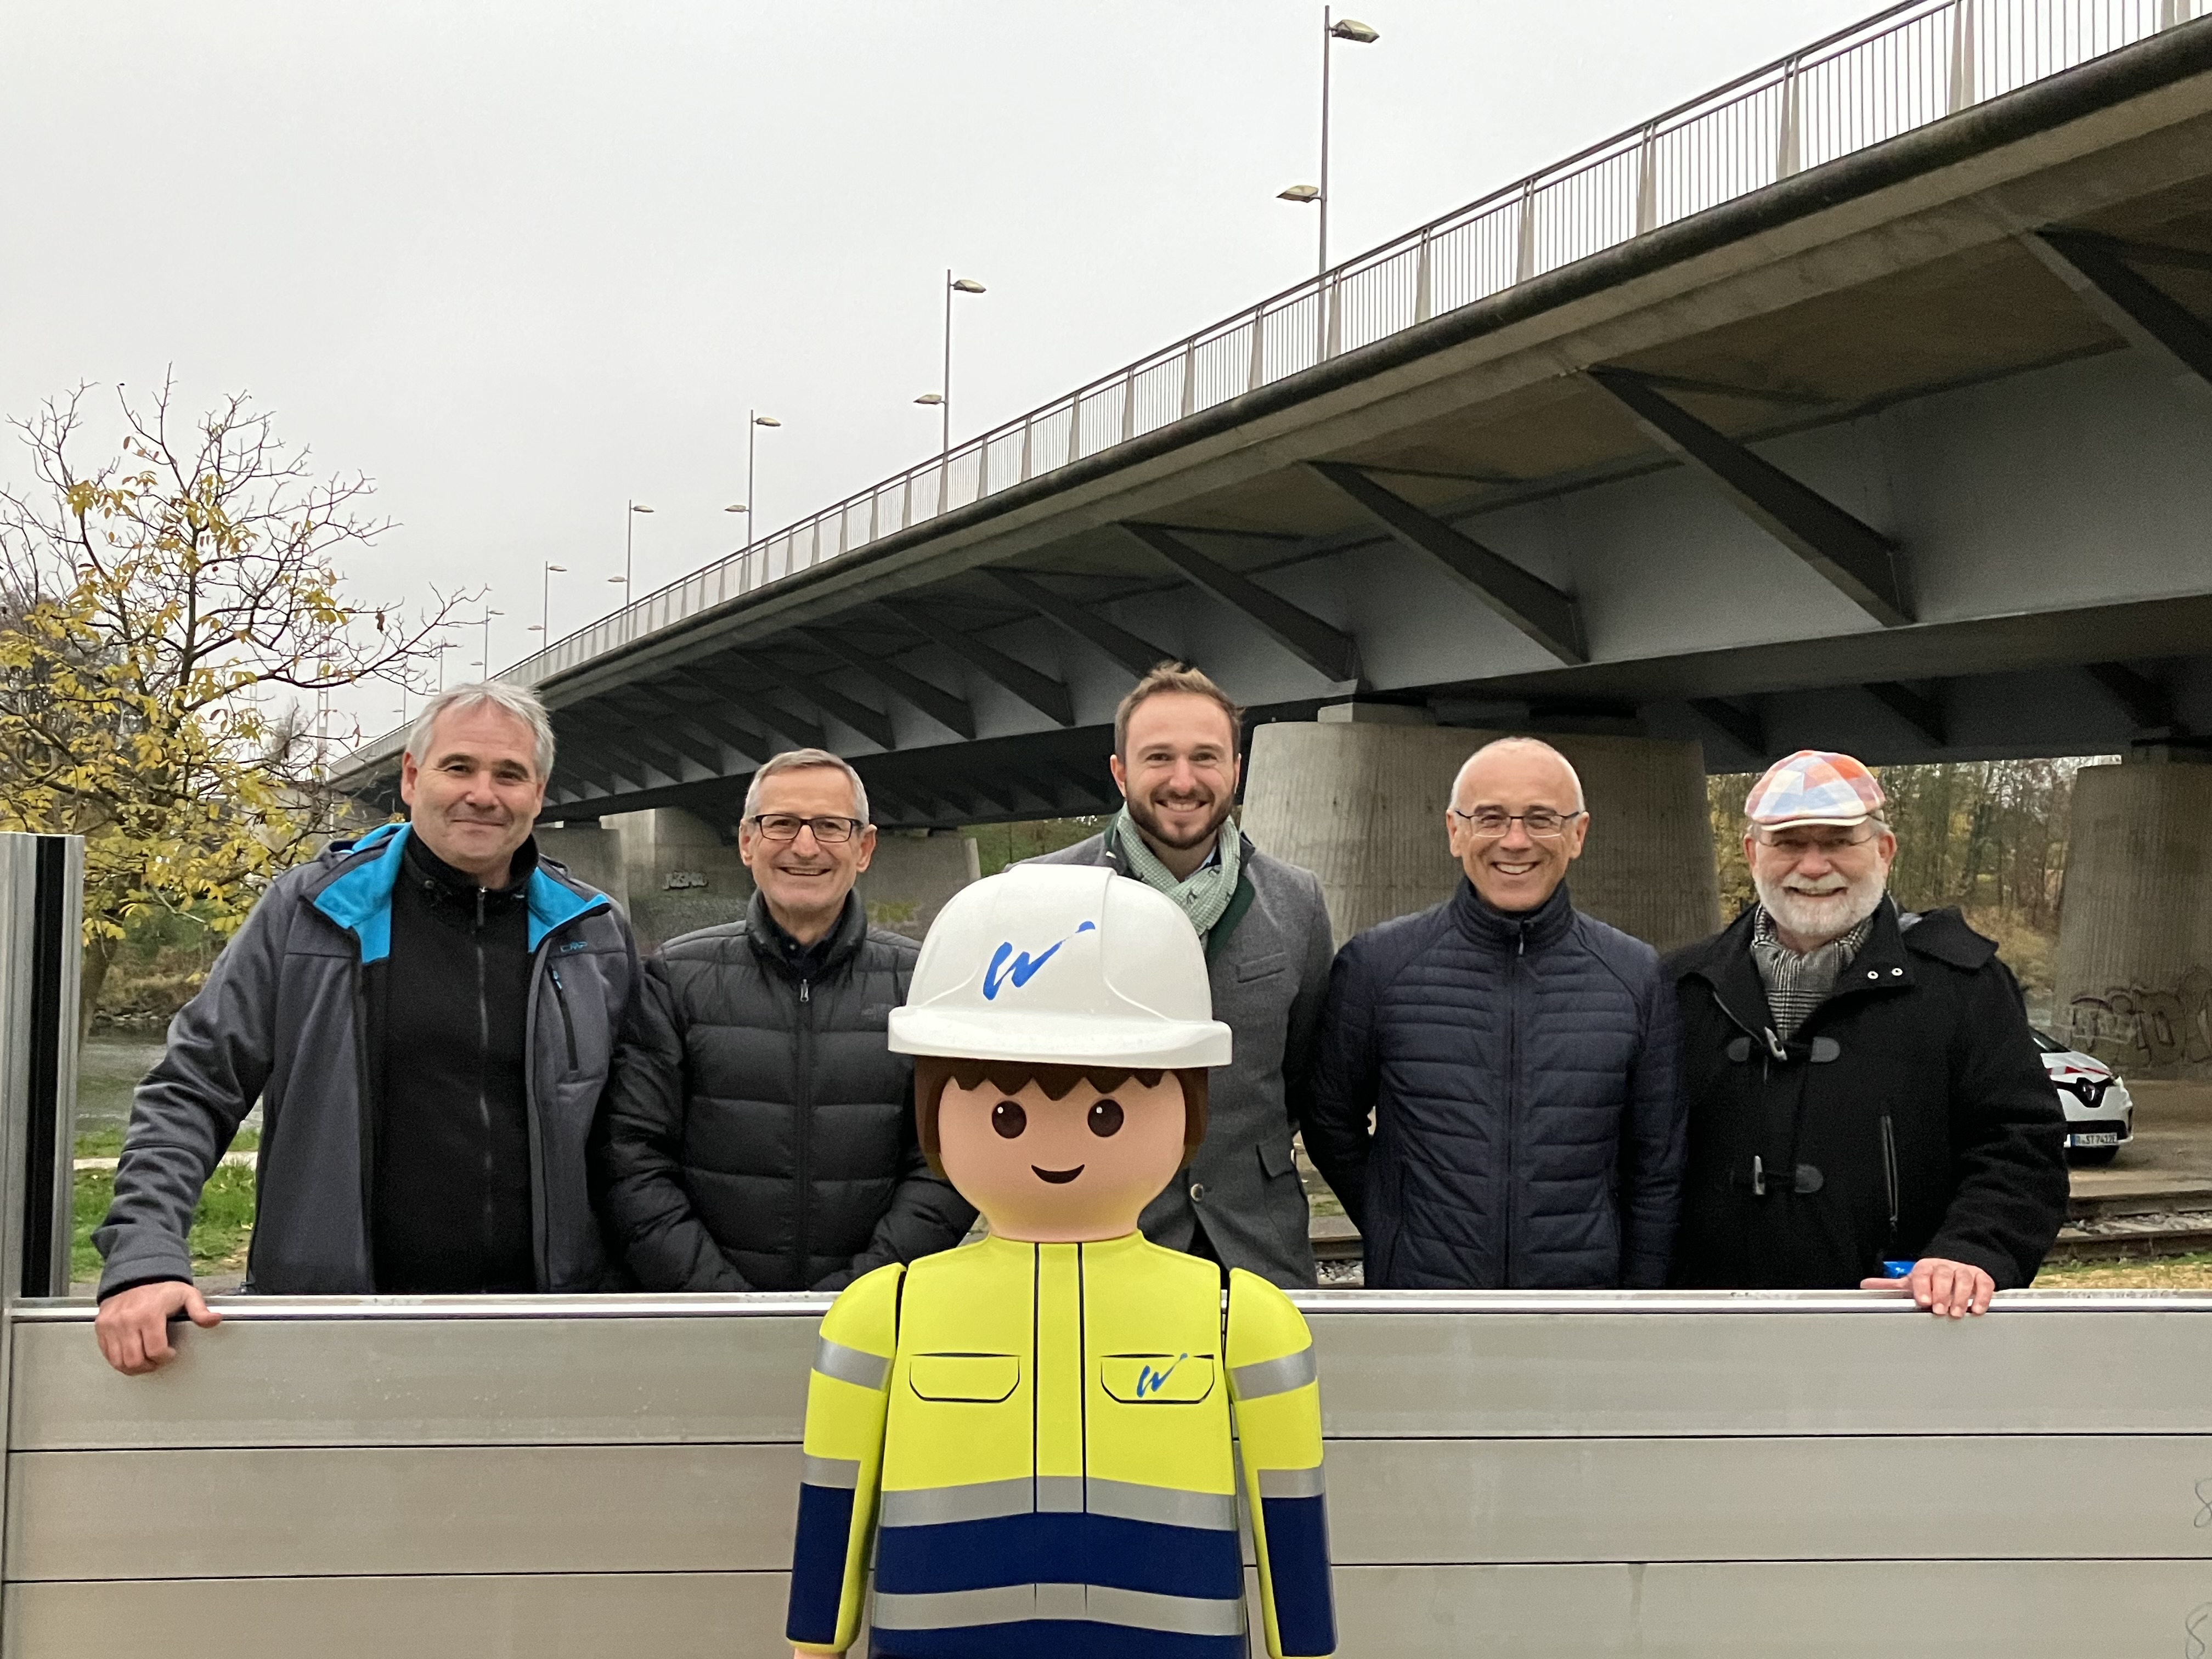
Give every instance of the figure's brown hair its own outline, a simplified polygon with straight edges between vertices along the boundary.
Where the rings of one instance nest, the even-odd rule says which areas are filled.
[[[957,1082],[963,1089],[975,1089],[986,1083],[1010,1096],[1035,1082],[1050,1100],[1062,1099],[1081,1082],[1108,1094],[1133,1078],[1144,1088],[1154,1087],[1169,1070],[1128,1068],[917,1056],[915,1060],[915,1097],[919,1141],[932,1170],[944,1175],[939,1152],[939,1114],[941,1097],[948,1084]],[[1186,1159],[1195,1152],[1206,1136],[1208,1103],[1208,1070],[1204,1066],[1171,1068],[1182,1088],[1185,1110],[1184,1146]]]
[[[1241,743],[1243,709],[1204,672],[1179,662],[1166,660],[1156,665],[1121,701],[1115,712],[1114,753],[1127,761],[1127,732],[1132,714],[1146,701],[1160,695],[1178,694],[1195,696],[1210,700],[1221,708],[1229,721],[1231,734],[1231,749],[1234,752]]]

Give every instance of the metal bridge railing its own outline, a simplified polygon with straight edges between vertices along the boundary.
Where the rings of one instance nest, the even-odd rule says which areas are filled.
[[[1387,243],[689,574],[504,670],[501,678],[533,685],[613,648],[896,532],[1623,242],[2203,16],[2212,16],[2212,0],[1905,0],[1875,16]]]

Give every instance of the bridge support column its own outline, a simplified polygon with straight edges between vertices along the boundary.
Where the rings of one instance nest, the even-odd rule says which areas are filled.
[[[556,828],[540,825],[533,834],[541,854],[564,865],[572,875],[628,907],[628,890],[623,851],[618,833],[601,820],[568,820]]]
[[[978,845],[972,836],[940,833],[921,836],[898,832],[881,832],[870,867],[860,878],[856,889],[873,924],[920,940],[939,909],[951,896],[979,878]]]
[[[682,933],[741,918],[750,898],[754,884],[738,853],[733,827],[727,841],[713,823],[679,808],[659,808],[610,817],[619,834],[630,917],[640,947],[649,949]]]
[[[2075,780],[2065,890],[2056,969],[2054,1023],[2069,1042],[2132,1075],[2212,1076],[2212,765],[2132,761],[2082,769]]]
[[[1345,704],[1325,711],[1322,721],[1264,724],[1254,733],[1243,822],[1256,846],[1320,876],[1338,943],[1379,922],[1435,904],[1454,890],[1461,873],[1446,841],[1443,817],[1456,769],[1480,746],[1506,732],[1405,723],[1415,712]],[[1605,736],[1546,735],[1577,767],[1593,817],[1588,844],[1570,879],[1581,908],[1664,950],[1705,936],[1719,926],[1717,883],[1700,751],[1695,744]]]

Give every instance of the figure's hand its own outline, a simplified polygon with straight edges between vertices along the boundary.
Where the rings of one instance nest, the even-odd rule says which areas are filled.
[[[115,1370],[126,1375],[145,1375],[172,1361],[178,1351],[169,1339],[167,1321],[182,1313],[203,1328],[219,1325],[222,1316],[210,1309],[195,1285],[182,1281],[162,1281],[134,1287],[108,1297],[100,1306],[95,1322],[95,1333],[103,1355]]]
[[[1862,1280],[1861,1289],[1909,1291],[1917,1307],[1940,1316],[1962,1318],[1970,1312],[1978,1316],[1985,1313],[1996,1288],[1991,1275],[1972,1265],[1936,1258],[1917,1260],[1908,1278],[1901,1279],[1871,1278]]]

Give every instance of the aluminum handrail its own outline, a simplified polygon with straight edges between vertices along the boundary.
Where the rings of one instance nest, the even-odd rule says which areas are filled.
[[[398,1297],[210,1297],[209,1303],[229,1322],[483,1321],[821,1316],[835,1299],[830,1293],[732,1293]],[[1309,1315],[1723,1316],[1807,1314],[1929,1317],[1899,1294],[1851,1291],[1397,1291],[1346,1289],[1292,1291],[1292,1301]],[[2162,1290],[2025,1290],[1998,1292],[1990,1315],[2101,1312],[2212,1314],[2212,1294]],[[92,1323],[98,1307],[88,1298],[18,1300],[6,1314],[15,1323]]]
[[[2212,14],[2212,0],[1903,0],[1884,10],[1402,234],[669,583],[501,671],[500,679],[530,686],[697,614],[907,529],[1650,232]],[[399,741],[395,730],[361,747],[355,765],[379,759]]]

